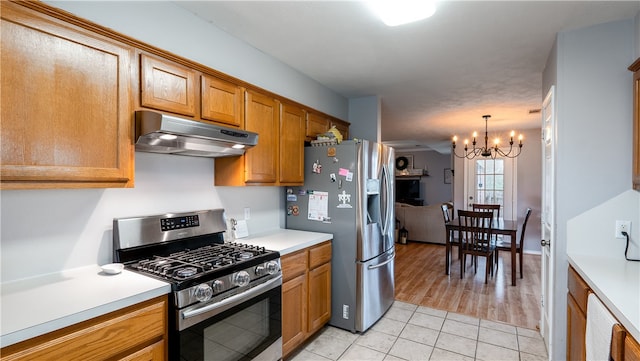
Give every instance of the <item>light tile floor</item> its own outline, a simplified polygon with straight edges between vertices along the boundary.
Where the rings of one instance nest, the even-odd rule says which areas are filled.
[[[368,360],[383,360],[387,361],[410,360],[428,361],[435,360],[535,361],[548,360],[545,345],[538,331],[421,306],[395,301],[387,313],[375,324],[363,334],[354,334],[348,331],[330,326],[325,327],[307,343],[305,347],[287,359],[291,361]]]

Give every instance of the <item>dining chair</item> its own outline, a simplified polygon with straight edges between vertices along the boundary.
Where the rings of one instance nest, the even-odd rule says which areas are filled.
[[[466,271],[466,256],[471,255],[475,273],[477,273],[477,257],[486,257],[485,278],[485,284],[488,283],[489,272],[493,278],[493,264],[494,260],[495,244],[491,242],[486,242],[493,234],[493,224],[492,220],[493,216],[493,212],[478,212],[462,210],[458,210],[459,225],[459,236],[461,261],[460,272],[461,279]]]
[[[519,241],[509,239],[508,241],[503,238],[496,242],[496,263],[497,263],[500,250],[511,252],[511,242],[516,241],[516,253],[519,254],[519,262],[520,278],[523,279],[523,247],[526,228],[529,219],[532,212],[532,208],[527,208],[525,216],[521,230]]]
[[[450,203],[442,203],[441,206],[442,211],[443,215],[443,219],[445,224],[451,221],[451,220],[453,213],[453,205]],[[459,242],[457,237],[455,237],[455,232],[451,231],[451,235],[448,230],[446,236],[449,240],[448,240],[452,246],[454,245],[458,246],[458,251],[459,251],[459,247]],[[458,259],[460,259],[460,252],[459,252],[458,253]],[[444,241],[447,242],[447,240]]]
[[[478,212],[493,212],[493,214],[496,219],[500,218],[500,211],[501,205],[499,204],[481,204],[476,203],[472,204],[472,210]]]
[[[472,204],[472,211],[483,212],[493,212],[493,219],[497,221],[500,217],[500,212],[501,204],[483,204],[476,203]],[[504,237],[496,234],[491,237],[491,242],[496,243]],[[497,267],[498,261],[497,254],[496,252],[495,263]]]

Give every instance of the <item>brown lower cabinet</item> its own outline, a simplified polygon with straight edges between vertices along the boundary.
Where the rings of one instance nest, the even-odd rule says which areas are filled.
[[[591,291],[588,285],[577,273],[570,265],[568,272],[567,322],[567,360],[586,360],[586,349],[585,345],[586,325],[587,297]],[[640,361],[640,346],[636,340],[630,335],[626,331],[620,324],[615,324],[612,331],[611,352],[611,359],[614,361]]]
[[[281,260],[283,276],[282,297],[282,322],[283,356],[285,358],[306,340],[328,322],[331,316],[331,241],[327,241],[320,244],[283,256]]]
[[[616,361],[640,361],[640,344],[631,336],[627,332],[620,324],[615,324],[613,330],[611,352],[611,360]]]
[[[168,299],[166,295],[147,301],[82,322],[77,324],[0,349],[0,360],[4,361],[21,360],[116,360],[139,361],[155,361],[166,360]]]

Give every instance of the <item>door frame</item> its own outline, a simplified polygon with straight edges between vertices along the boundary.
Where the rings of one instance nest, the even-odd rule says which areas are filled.
[[[551,86],[542,104],[542,126],[541,149],[542,154],[541,227],[541,239],[547,242],[546,246],[542,245],[541,268],[541,298],[540,329],[549,357],[554,354],[553,350],[554,346],[553,340],[554,336],[553,323],[554,308],[553,297],[554,293],[555,249],[556,230],[555,207],[555,169],[557,122],[555,108],[555,86]]]

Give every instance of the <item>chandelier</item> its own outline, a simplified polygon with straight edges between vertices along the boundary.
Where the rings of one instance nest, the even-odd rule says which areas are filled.
[[[473,159],[479,156],[495,158],[499,156],[510,158],[515,158],[520,154],[523,145],[522,141],[523,137],[519,134],[517,149],[514,149],[514,142],[513,138],[516,132],[512,131],[510,135],[509,148],[508,152],[504,152],[499,146],[499,138],[494,139],[494,143],[490,148],[488,145],[488,120],[492,115],[483,115],[485,122],[485,126],[484,147],[476,147],[477,143],[476,140],[477,132],[473,133],[472,149],[469,149],[468,140],[465,138],[464,145],[464,152],[461,156],[455,152],[456,146],[457,136],[453,136],[452,147],[452,153],[457,157],[462,158]]]

